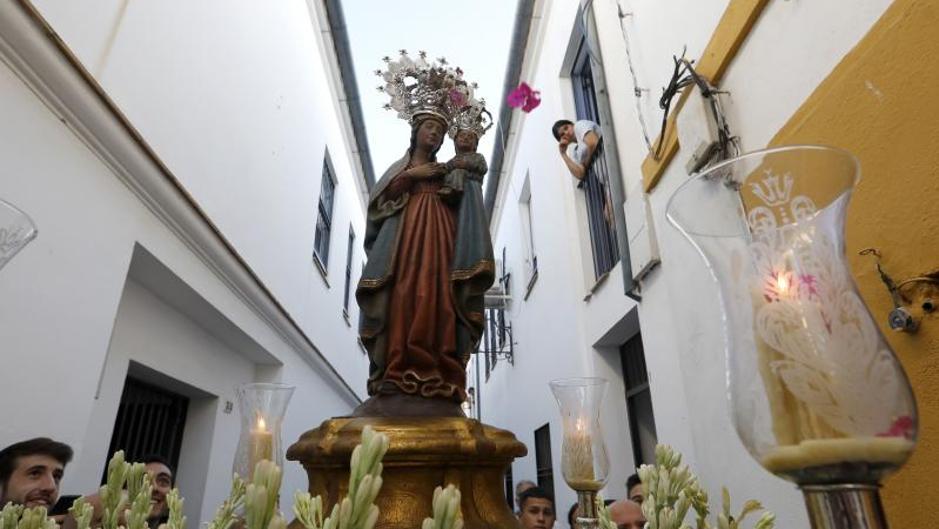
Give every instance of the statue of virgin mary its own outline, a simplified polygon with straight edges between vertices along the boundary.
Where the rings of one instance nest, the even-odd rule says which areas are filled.
[[[472,96],[472,86],[462,80],[462,72],[443,63],[431,63],[403,55],[397,62],[390,61],[383,89],[393,97],[390,106],[411,124],[410,143],[405,154],[385,171],[370,193],[364,246],[368,259],[355,292],[361,315],[359,334],[371,360],[367,391],[371,397],[354,412],[356,416],[463,415],[460,405],[466,398],[466,363],[477,346],[484,328],[484,294],[494,281],[493,252],[479,179],[467,178],[455,198],[450,191],[445,201],[439,192],[448,171],[447,165],[437,162],[436,155],[449,130],[455,135],[459,112],[479,103]]]

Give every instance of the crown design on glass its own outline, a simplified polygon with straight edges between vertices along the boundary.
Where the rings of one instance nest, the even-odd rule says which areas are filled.
[[[762,180],[762,185],[758,183],[751,184],[751,188],[754,194],[764,202],[767,206],[774,207],[783,205],[789,202],[793,184],[793,177],[787,173],[782,178],[782,182],[780,182],[780,177],[767,170],[766,175]]]
[[[390,100],[383,108],[397,111],[397,117],[413,123],[416,117],[423,115],[432,115],[444,121],[453,135],[452,128],[457,121],[474,125],[483,132],[491,125],[491,117],[487,118],[489,126],[482,119],[489,115],[485,110],[484,101],[475,99],[474,94],[477,83],[468,83],[463,78],[463,71],[458,67],[451,66],[443,56],[433,61],[428,61],[426,52],[420,51],[417,58],[411,57],[406,50],[400,50],[398,59],[394,60],[386,55],[383,59],[387,67],[386,71],[376,70],[375,74],[383,79],[385,84],[377,89],[390,95]]]

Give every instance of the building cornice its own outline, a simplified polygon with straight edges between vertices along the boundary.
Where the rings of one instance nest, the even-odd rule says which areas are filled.
[[[317,371],[351,403],[361,402],[358,395],[306,334],[201,208],[51,27],[28,0],[0,3],[0,59],[11,68],[50,110],[64,124],[99,157],[130,190],[261,319],[289,344],[305,362]]]

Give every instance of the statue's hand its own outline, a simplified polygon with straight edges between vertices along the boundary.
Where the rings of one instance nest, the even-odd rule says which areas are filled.
[[[414,179],[433,179],[444,175],[447,171],[446,164],[433,162],[431,162],[409,169],[407,172],[410,177]]]

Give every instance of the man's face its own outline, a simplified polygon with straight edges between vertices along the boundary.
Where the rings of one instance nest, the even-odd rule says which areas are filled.
[[[618,529],[643,529],[646,522],[639,503],[629,500],[615,502],[610,508],[610,518],[616,524]]]
[[[0,492],[0,505],[4,505],[11,501],[15,504],[23,505],[28,508],[41,506],[50,509],[56,503],[59,493],[59,485],[64,473],[64,465],[54,458],[47,455],[29,455],[17,458],[15,467],[9,479]]]
[[[574,141],[574,129],[573,125],[569,124],[565,124],[559,128],[559,132],[560,140],[569,143]]]
[[[644,496],[641,484],[637,484],[632,487],[628,492],[627,498],[632,501],[637,503],[641,505],[644,500]]]
[[[166,465],[158,462],[146,463],[146,470],[150,477],[152,483],[151,506],[150,518],[159,516],[166,512],[168,508],[166,501],[166,496],[170,491],[172,487],[172,473]]]
[[[555,521],[555,512],[551,501],[544,498],[527,498],[522,507],[521,513],[519,518],[523,529],[552,529]]]

